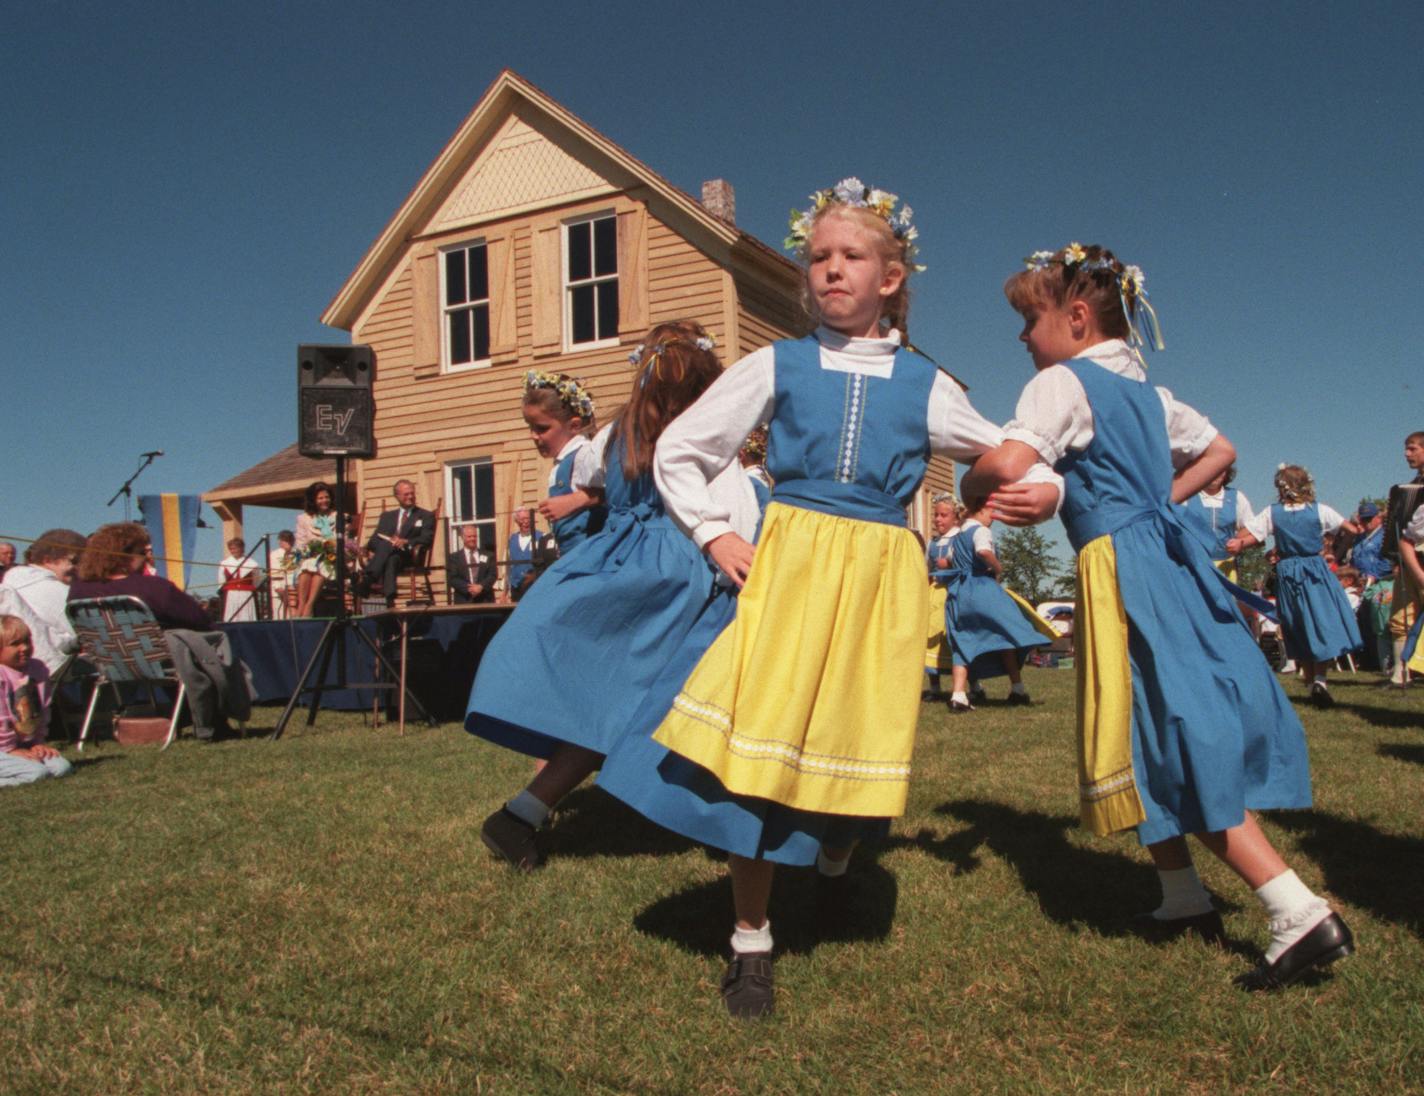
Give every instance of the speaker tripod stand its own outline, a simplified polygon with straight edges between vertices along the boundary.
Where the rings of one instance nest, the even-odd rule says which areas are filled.
[[[360,622],[351,619],[346,606],[348,579],[346,563],[345,457],[337,455],[336,459],[336,552],[334,581],[337,595],[337,614],[329,620],[271,735],[272,740],[280,739],[304,692],[312,692],[306,725],[314,725],[324,691],[353,689],[398,690],[402,688],[403,676],[387,657],[377,642],[360,627]],[[347,681],[346,648],[348,633],[366,645],[388,678],[384,681],[353,683]],[[436,726],[435,719],[410,689],[405,687],[404,697],[430,726]],[[336,682],[327,683],[334,656],[336,665]]]

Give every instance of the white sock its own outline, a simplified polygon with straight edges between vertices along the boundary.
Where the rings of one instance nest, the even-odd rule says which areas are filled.
[[[951,694],[951,702],[967,705],[969,704],[969,700],[966,694],[962,691],[956,691]]]
[[[1327,671],[1318,668],[1314,682],[1323,688],[1327,686]]]
[[[1288,870],[1256,889],[1255,893],[1263,904],[1270,919],[1272,938],[1265,955],[1267,963],[1274,962],[1280,955],[1332,913],[1329,905],[1301,882],[1294,871]]]
[[[1011,695],[1027,695],[1027,691],[1025,686],[1021,681],[1012,684],[1010,691]]]
[[[1201,915],[1212,911],[1213,907],[1209,893],[1204,888],[1194,867],[1190,866],[1183,869],[1159,870],[1158,875],[1162,893],[1162,903],[1151,915],[1158,920],[1173,920]]]
[[[1392,641],[1393,658],[1394,664],[1391,672],[1390,681],[1396,684],[1404,684],[1406,680],[1406,666],[1403,656],[1404,649],[1407,641],[1406,637],[1395,637]]]
[[[741,954],[752,952],[770,952],[773,947],[769,918],[758,929],[744,929],[739,925],[735,926],[731,941],[733,952]]]
[[[505,804],[505,809],[519,819],[536,828],[543,826],[551,809],[526,788]]]
[[[835,878],[843,876],[847,871],[850,858],[849,854],[842,860],[834,860],[827,856],[823,846],[818,852],[816,866],[819,873],[828,878]]]

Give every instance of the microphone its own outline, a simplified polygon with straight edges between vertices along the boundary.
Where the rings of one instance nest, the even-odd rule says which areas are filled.
[[[157,451],[152,451],[141,453],[142,457],[150,458],[163,456],[164,452],[161,450],[155,450]]]

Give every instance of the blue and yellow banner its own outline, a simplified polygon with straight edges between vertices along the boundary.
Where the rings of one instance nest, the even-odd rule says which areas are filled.
[[[195,547],[200,508],[200,496],[165,493],[164,494],[139,496],[138,502],[144,525],[149,533],[158,574],[170,580],[181,589],[186,589],[190,566]]]

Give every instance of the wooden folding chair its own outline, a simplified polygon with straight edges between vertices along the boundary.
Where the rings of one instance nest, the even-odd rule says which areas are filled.
[[[147,687],[151,702],[157,707],[156,686],[178,687],[167,734],[162,748],[166,749],[174,740],[186,693],[185,687],[177,675],[166,636],[148,606],[138,598],[130,596],[113,596],[70,601],[65,610],[81,644],[81,657],[93,665],[97,673],[76,748],[82,752],[91,724],[100,689],[107,684],[118,690],[123,683],[137,683]]]
[[[433,588],[430,575],[433,570],[444,570],[443,566],[433,566],[430,562],[436,541],[441,538],[441,528],[443,499],[437,500],[433,513],[434,517],[435,535],[430,545],[413,548],[411,561],[404,573],[408,583],[406,604],[427,604],[432,606],[435,602]],[[423,587],[423,597],[418,595]]]

